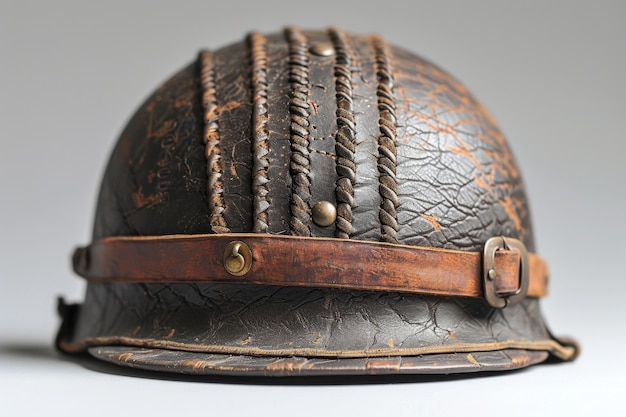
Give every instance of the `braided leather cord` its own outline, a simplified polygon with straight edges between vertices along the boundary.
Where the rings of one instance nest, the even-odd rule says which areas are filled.
[[[292,176],[291,211],[291,234],[301,236],[310,236],[311,209],[310,204],[311,190],[310,156],[309,145],[310,107],[308,102],[309,92],[309,64],[306,38],[298,28],[290,27],[285,30],[285,35],[289,43],[289,80],[292,88],[289,102],[291,155],[290,166]]]
[[[253,33],[248,36],[248,43],[250,50],[251,70],[253,93],[253,107],[252,112],[253,122],[253,141],[252,145],[253,161],[253,180],[252,184],[253,198],[253,231],[260,233],[268,232],[268,219],[267,212],[269,205],[267,198],[268,191],[267,187],[269,162],[268,157],[268,136],[267,123],[268,119],[267,96],[268,85],[267,78],[267,54],[266,50],[267,40],[262,34]]]
[[[372,36],[372,42],[375,52],[375,65],[378,84],[377,91],[379,118],[378,122],[381,135],[378,139],[378,150],[379,154],[377,167],[380,174],[379,179],[379,189],[382,199],[379,214],[381,225],[382,240],[391,243],[398,243],[397,233],[399,229],[396,210],[400,203],[397,195],[398,187],[396,176],[396,126],[397,122],[395,104],[393,93],[393,77],[391,71],[385,43],[378,36]]]
[[[230,231],[223,216],[224,207],[221,158],[218,111],[214,78],[214,72],[211,51],[203,50],[200,54],[200,63],[201,67],[200,74],[202,89],[202,102],[204,110],[204,118],[205,128],[203,138],[205,145],[205,154],[207,161],[208,184],[210,212],[210,220],[211,230],[216,233],[226,233]]]
[[[351,73],[352,56],[349,51],[345,34],[336,29],[329,29],[329,33],[336,52],[335,76],[337,107],[336,113],[338,129],[335,137],[337,161],[336,167],[338,178],[336,186],[337,203],[336,237],[348,239],[355,230],[352,224],[353,217],[352,210],[354,203],[354,184],[356,180],[356,166],[355,162],[356,140],[356,130],[353,103]]]

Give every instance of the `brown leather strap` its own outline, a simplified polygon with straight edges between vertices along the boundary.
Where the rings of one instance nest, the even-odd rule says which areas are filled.
[[[81,276],[92,282],[195,283],[209,282],[340,288],[404,292],[447,296],[484,297],[482,253],[362,241],[325,238],[310,238],[279,235],[230,233],[205,235],[183,235],[107,238],[92,243],[89,247],[76,249],[73,259],[74,270]],[[495,289],[498,294],[514,294],[520,285],[520,251],[500,249],[495,254]],[[534,254],[528,254],[529,276],[528,297],[546,296],[548,275],[546,262]],[[233,242],[242,242],[251,252],[249,269],[238,276],[227,272],[225,259],[231,255]]]

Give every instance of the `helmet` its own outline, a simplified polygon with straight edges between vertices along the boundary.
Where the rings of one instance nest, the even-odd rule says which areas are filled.
[[[308,32],[292,26],[275,35],[250,34],[245,40],[213,52],[205,50],[191,63],[158,88],[131,118],[109,159],[99,195],[92,244],[73,253],[74,271],[89,281],[83,305],[59,304],[63,322],[57,338],[57,348],[68,353],[88,352],[97,358],[129,367],[191,374],[300,375],[417,374],[471,372],[520,368],[552,358],[571,361],[578,351],[574,342],[553,338],[543,321],[538,300],[547,292],[547,265],[535,252],[528,205],[518,167],[494,119],[458,81],[424,59],[389,45],[377,36],[355,36],[336,29]]]

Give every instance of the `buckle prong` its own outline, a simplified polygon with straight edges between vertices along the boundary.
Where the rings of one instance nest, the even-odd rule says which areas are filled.
[[[489,305],[495,308],[501,308],[518,303],[525,298],[528,290],[529,280],[529,274],[528,253],[526,247],[520,240],[508,237],[493,237],[488,239],[484,246],[483,257],[483,284],[484,296]],[[520,254],[520,262],[519,283],[518,288],[515,292],[505,293],[500,293],[496,291],[496,284],[497,272],[495,262],[495,253],[500,249],[518,251]]]

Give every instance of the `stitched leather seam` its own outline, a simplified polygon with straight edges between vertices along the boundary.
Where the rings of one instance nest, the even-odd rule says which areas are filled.
[[[203,137],[205,145],[205,155],[207,159],[207,167],[211,230],[216,233],[227,233],[230,231],[223,216],[225,208],[223,197],[223,190],[220,143],[219,128],[219,112],[216,98],[216,94],[214,78],[214,69],[212,59],[212,55],[210,51],[205,50],[200,53],[200,64],[201,66],[200,75],[202,87],[202,102],[204,110],[204,118],[205,128]]]
[[[524,341],[509,340],[500,342],[484,343],[465,343],[407,348],[386,348],[355,350],[331,350],[298,348],[282,349],[265,349],[261,348],[215,345],[199,345],[153,339],[142,339],[119,336],[112,337],[100,337],[86,338],[79,342],[60,341],[60,347],[67,352],[80,352],[91,346],[118,345],[175,350],[204,353],[244,355],[249,356],[287,356],[333,358],[348,358],[408,356],[413,356],[433,354],[458,353],[497,351],[507,349],[521,349],[535,351],[546,351],[563,360],[569,360],[575,355],[576,351],[574,347],[561,345],[556,340]]]
[[[377,80],[377,96],[379,115],[378,121],[380,133],[378,140],[378,150],[379,154],[377,167],[379,172],[379,189],[382,199],[379,214],[381,225],[382,240],[391,243],[398,243],[397,232],[399,230],[396,209],[400,205],[397,193],[398,187],[396,177],[396,121],[395,102],[393,94],[393,77],[391,72],[385,44],[379,37],[373,35],[371,39],[375,53],[375,65]]]
[[[337,204],[336,237],[347,239],[356,231],[352,224],[353,218],[352,209],[354,205],[354,185],[356,181],[356,165],[355,161],[356,141],[356,129],[354,113],[351,66],[352,66],[352,54],[348,46],[345,34],[336,29],[329,29],[329,34],[335,49],[336,62],[334,70],[336,90],[337,108],[336,113],[338,129],[336,135],[336,167],[338,178],[336,185]]]
[[[291,91],[289,109],[291,122],[290,127],[291,158],[290,165],[292,178],[291,209],[291,231],[293,235],[304,236],[311,236],[310,224],[311,220],[311,184],[309,138],[310,133],[309,78],[309,61],[307,45],[307,39],[299,29],[294,27],[290,27],[285,30],[285,35],[289,43],[289,80],[291,84]]]
[[[253,109],[252,114],[253,120],[252,124],[253,132],[253,176],[252,189],[254,198],[253,205],[253,231],[259,233],[265,233],[268,229],[268,219],[267,212],[269,205],[267,198],[268,191],[267,187],[269,162],[268,157],[268,138],[269,134],[267,128],[268,117],[267,98],[268,83],[267,78],[267,40],[262,34],[253,33],[248,36],[248,45],[250,50],[251,72],[253,91]]]

